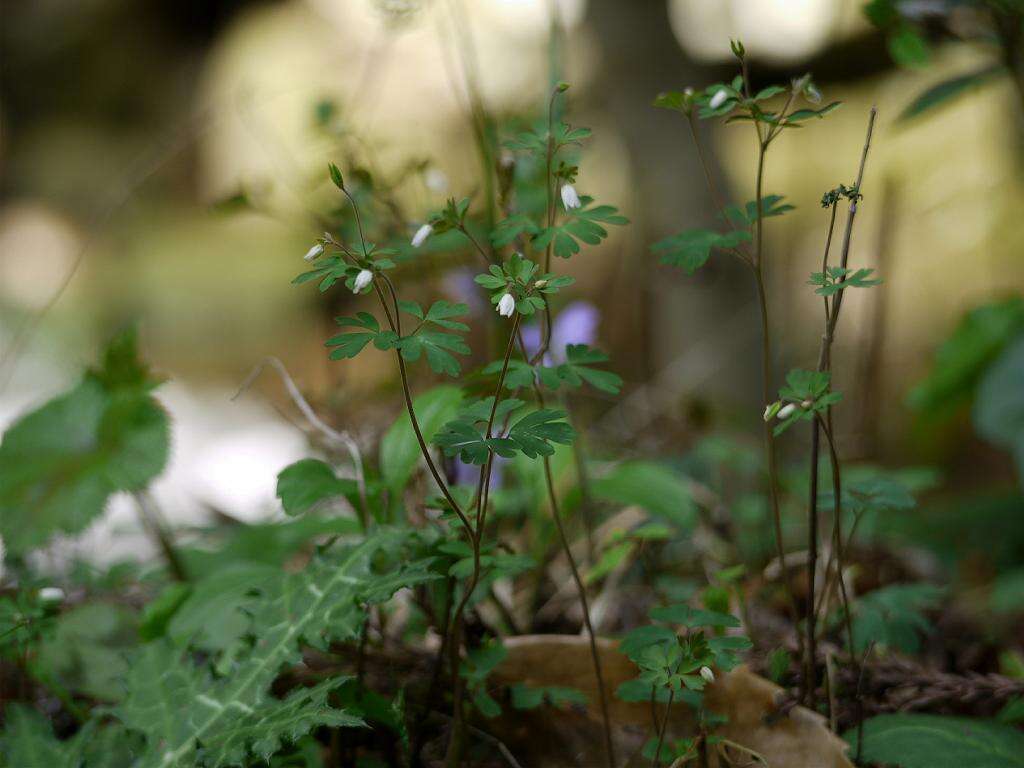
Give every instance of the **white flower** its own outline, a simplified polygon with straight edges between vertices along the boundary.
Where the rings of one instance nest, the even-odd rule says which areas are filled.
[[[324,248],[322,243],[317,243],[311,247],[303,257],[305,261],[309,262],[313,261],[323,254]]]
[[[707,666],[702,666],[699,671],[700,675],[703,679],[709,683],[715,683],[715,676],[712,670]]]
[[[564,184],[561,188],[561,199],[566,210],[578,209],[582,207],[581,201],[574,187],[570,184]]]
[[[65,593],[60,587],[45,587],[40,589],[38,595],[40,601],[48,603],[56,603],[63,602],[65,598]]]
[[[782,407],[777,414],[777,418],[780,420],[784,420],[790,417],[797,409],[797,404],[789,403]]]
[[[719,89],[711,98],[708,103],[709,108],[715,110],[724,104],[728,97],[728,92],[724,89]]]
[[[367,269],[362,269],[357,275],[354,281],[352,289],[354,294],[358,294],[373,281],[373,273]]]
[[[445,173],[439,169],[431,167],[424,173],[424,182],[426,187],[432,192],[439,194],[445,193],[448,189],[448,179]]]
[[[411,245],[417,248],[421,246],[433,232],[433,226],[429,224],[423,224],[415,233],[411,241]]]
[[[511,293],[505,293],[500,299],[497,305],[497,312],[503,317],[511,317],[515,310],[515,299]]]

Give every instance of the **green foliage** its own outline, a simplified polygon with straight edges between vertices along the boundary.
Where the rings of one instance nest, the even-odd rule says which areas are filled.
[[[877,715],[864,721],[863,746],[863,758],[872,763],[903,768],[1009,768],[1024,765],[1024,733],[1012,727],[993,720],[974,719],[923,714],[901,714]],[[856,744],[858,732],[854,729],[843,735],[849,743]]]
[[[980,436],[1011,451],[1016,460],[1020,482],[1024,488],[1024,334],[1018,340],[1012,343],[985,373],[978,386],[973,411],[973,419],[976,430]]]
[[[661,464],[644,461],[629,461],[616,465],[606,474],[591,481],[591,491],[596,498],[624,505],[638,505],[653,516],[660,518],[674,525],[680,531],[691,531],[696,521],[696,508],[687,484],[680,474]]]
[[[505,387],[511,390],[532,387],[535,379],[544,387],[553,391],[563,387],[573,389],[581,387],[583,383],[587,383],[595,389],[610,395],[616,395],[621,391],[622,379],[617,374],[599,369],[593,366],[608,362],[608,356],[603,352],[583,344],[570,344],[565,347],[566,362],[556,365],[546,365],[539,363],[533,366],[521,359],[511,359],[505,381]],[[499,374],[503,365],[503,361],[494,361],[483,368],[482,373],[490,375]]]
[[[488,691],[487,680],[489,676],[507,656],[507,649],[498,641],[491,641],[469,651],[466,658],[460,665],[459,672],[464,679],[472,701],[483,716],[490,718],[498,716],[501,712],[501,707]]]
[[[382,439],[380,449],[380,469],[383,481],[393,495],[398,495],[405,486],[422,457],[408,413],[404,408],[401,414]],[[431,389],[412,400],[424,441],[431,441],[442,426],[454,417],[463,399],[463,392],[455,386],[443,385]]]
[[[756,200],[747,202],[745,206],[727,205],[724,209],[725,215],[734,226],[746,228],[754,227],[758,219],[758,204]],[[761,200],[761,218],[780,216],[791,210],[795,210],[795,206],[781,201],[785,198],[780,195],[764,195]]]
[[[388,350],[397,346],[399,342],[399,336],[393,331],[382,331],[379,323],[374,316],[366,312],[360,312],[354,317],[342,317],[336,318],[337,326],[344,328],[356,328],[361,330],[354,332],[343,333],[333,337],[325,342],[325,346],[334,348],[330,355],[330,359],[334,360],[354,358],[372,341],[378,350]]]
[[[510,687],[512,707],[518,710],[531,710],[546,705],[557,707],[568,706],[586,706],[588,702],[586,695],[577,689],[568,687],[556,686],[530,687],[523,684],[517,684]]]
[[[948,339],[941,344],[936,352],[932,370],[928,377],[913,389],[908,399],[910,406],[923,415],[935,418],[946,417],[970,398],[990,365],[1024,330],[1024,298],[1015,296],[977,307],[966,314]]]
[[[920,636],[932,628],[924,612],[936,608],[945,592],[941,587],[923,584],[895,584],[877,589],[853,601],[851,608],[853,623],[853,642],[855,651],[861,653],[871,644],[914,654],[920,649]]]
[[[989,83],[996,81],[1008,72],[1002,64],[983,66],[973,71],[946,79],[930,87],[916,97],[903,111],[899,117],[899,121],[906,121],[934,111]]]
[[[779,390],[780,400],[767,414],[767,419],[777,414],[782,417],[785,412],[778,407],[784,402],[794,406],[789,414],[785,415],[774,429],[774,433],[777,437],[798,421],[810,421],[815,418],[815,414],[823,412],[842,399],[842,393],[830,391],[831,375],[830,371],[811,371],[800,369],[794,369],[787,374],[786,385]]]
[[[168,458],[170,429],[167,414],[150,393],[159,382],[137,358],[135,333],[132,329],[115,338],[107,349],[102,367],[89,371],[76,387],[24,416],[5,432],[0,449],[0,533],[10,553],[20,553],[43,545],[56,533],[79,533],[103,511],[107,499],[117,491],[140,491],[161,472]]]
[[[555,256],[567,259],[580,252],[582,243],[589,245],[597,245],[608,236],[608,230],[602,225],[626,225],[629,219],[618,214],[618,209],[609,205],[591,206],[592,198],[585,196],[581,198],[584,207],[569,211],[564,222],[543,229],[534,238],[533,243],[536,248],[543,249],[552,244]]]
[[[298,573],[272,572],[262,583],[250,581],[245,597],[257,591],[251,602],[221,601],[222,593],[213,590],[203,596],[209,605],[196,607],[200,614],[210,614],[209,601],[217,611],[227,612],[233,602],[234,612],[247,617],[249,643],[240,638],[217,664],[215,673],[196,663],[169,639],[151,642],[132,660],[125,697],[114,713],[123,724],[145,735],[148,742],[140,766],[204,766],[208,768],[238,764],[251,755],[265,760],[285,742],[294,741],[317,726],[352,727],[363,724],[358,716],[327,706],[327,696],[345,680],[334,677],[311,688],[299,688],[281,700],[271,696],[270,686],[283,666],[301,662],[300,642],[324,649],[331,641],[355,638],[363,619],[362,604],[386,601],[397,589],[440,578],[429,570],[430,560],[409,560],[403,551],[411,542],[408,533],[381,528],[363,542],[336,555],[327,552]],[[376,571],[374,563],[384,552],[398,565],[387,571]]]
[[[730,251],[736,249],[740,244],[751,241],[750,233],[743,230],[735,230],[725,233],[720,233],[705,229],[694,229],[663,239],[652,246],[653,252],[661,254],[660,263],[683,268],[687,274],[692,274],[707,262],[713,249]]]
[[[808,284],[819,286],[815,291],[816,294],[829,297],[847,288],[853,287],[858,288],[872,287],[881,283],[881,279],[868,279],[875,269],[869,268],[854,269],[836,266],[830,266],[823,272],[815,272],[811,274]]]
[[[301,460],[290,465],[281,471],[277,477],[277,496],[281,501],[285,513],[292,516],[303,514],[325,500],[354,493],[357,487],[354,480],[338,478],[331,466],[322,461],[310,458]]]
[[[509,458],[520,452],[530,458],[553,455],[555,450],[552,443],[571,444],[575,436],[573,429],[564,419],[566,415],[562,410],[540,409],[527,414],[514,423],[505,436],[486,437],[486,425],[479,422],[485,422],[488,414],[465,412],[461,417],[447,423],[433,439],[434,443],[441,447],[447,456],[459,456],[464,462],[479,465],[485,464],[490,453]],[[523,405],[522,401],[505,400],[506,408],[513,409]]]

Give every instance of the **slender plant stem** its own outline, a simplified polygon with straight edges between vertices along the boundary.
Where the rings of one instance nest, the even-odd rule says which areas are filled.
[[[674,690],[670,689],[669,696],[664,717],[661,723],[654,759],[654,768],[660,768],[660,755],[668,722],[669,722],[671,709],[674,698]]]
[[[585,628],[587,633],[592,661],[594,668],[603,723],[607,759],[609,768],[615,768],[614,744],[602,666],[590,613],[586,590],[562,523],[549,457],[544,457],[543,462],[550,507],[563,551],[567,559],[577,591]],[[542,409],[546,406],[543,391],[535,378],[533,385],[537,405]]]
[[[462,640],[465,607],[479,583],[480,571],[480,550],[486,516],[493,452],[489,452],[480,474],[475,533],[471,528],[471,544],[473,551],[473,571],[452,618],[451,637],[449,644],[453,682],[453,718],[446,758],[447,766],[456,766],[460,764],[465,732],[463,710],[463,700],[465,685],[459,672],[459,657]],[[485,439],[490,440],[502,390],[517,337],[521,314],[515,312],[501,371],[496,384],[492,406],[485,433]]]
[[[585,586],[581,578],[562,523],[553,481],[549,458],[545,457],[544,462],[545,477],[552,514],[563,550],[567,558],[577,590],[595,672],[604,728],[606,755],[609,768],[614,768],[616,764],[607,697],[601,663],[589,609]]]
[[[808,514],[808,575],[806,623],[806,673],[809,677],[806,689],[808,705],[813,709],[815,705],[816,656],[815,652],[817,612],[815,606],[816,569],[818,552],[818,521],[817,500],[818,488],[820,432],[826,422],[816,417],[812,425]],[[839,267],[847,267],[854,223],[877,111],[873,106],[870,112],[865,141],[861,155],[853,197],[851,201],[844,231]],[[838,290],[830,304],[825,297],[825,327],[820,346],[817,370],[822,372],[831,370],[831,350],[839,317],[844,290]],[[836,490],[834,529],[839,537],[833,548],[839,560],[838,566],[841,591],[846,591],[842,581],[840,499]],[[837,207],[833,204],[822,264],[823,274],[828,268],[828,256],[833,235]],[[830,452],[834,459],[835,449],[829,432]]]

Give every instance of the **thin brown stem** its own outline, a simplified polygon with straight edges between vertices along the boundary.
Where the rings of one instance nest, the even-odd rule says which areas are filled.
[[[658,740],[654,757],[654,768],[660,768],[660,756],[665,734],[670,717],[670,713],[674,698],[674,690],[670,689],[669,696],[664,717],[662,721],[658,736]]]
[[[597,682],[599,701],[602,713],[607,761],[609,768],[615,768],[615,757],[610,718],[601,662],[596,642],[596,638],[592,623],[584,584],[581,578],[562,523],[553,481],[549,458],[545,456],[544,461],[545,478],[553,517],[564,553],[567,559],[578,594],[588,639]]]

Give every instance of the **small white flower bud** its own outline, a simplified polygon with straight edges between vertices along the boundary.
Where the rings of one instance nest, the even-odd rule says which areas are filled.
[[[566,210],[578,209],[582,207],[581,201],[574,187],[570,184],[564,184],[561,188],[561,199]]]
[[[309,262],[313,261],[323,254],[324,248],[322,243],[317,243],[311,247],[303,257],[305,261]]]
[[[367,269],[362,269],[357,275],[354,281],[352,289],[354,294],[358,294],[373,281],[373,273]]]
[[[411,241],[411,245],[417,248],[421,246],[433,232],[433,226],[429,224],[423,224],[415,233]]]
[[[45,587],[40,589],[38,595],[40,601],[46,603],[60,603],[64,601],[65,595],[63,589],[56,587]]]
[[[813,400],[808,399],[801,402],[800,407],[806,410],[807,409],[811,408],[813,404]]]
[[[500,299],[497,305],[497,312],[503,317],[511,317],[515,310],[515,299],[511,293],[505,293]]]
[[[711,683],[715,683],[715,676],[712,670],[707,666],[702,666],[699,671],[700,675],[706,682]]]
[[[797,408],[796,404],[788,403],[779,410],[777,417],[780,420],[784,420],[788,418],[795,412]]]
[[[770,404],[765,407],[763,414],[763,420],[767,422],[771,418],[771,414],[774,404]]]
[[[724,104],[728,97],[727,91],[723,89],[719,89],[710,99],[708,105],[712,109],[716,109]]]
[[[536,281],[534,285],[538,289],[542,289],[547,286],[548,282],[546,279],[542,279]]]

